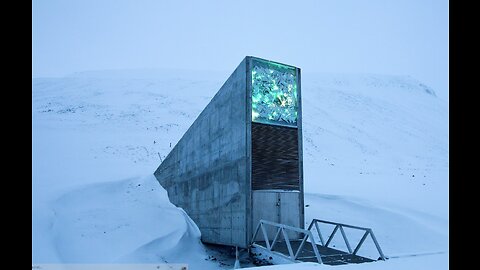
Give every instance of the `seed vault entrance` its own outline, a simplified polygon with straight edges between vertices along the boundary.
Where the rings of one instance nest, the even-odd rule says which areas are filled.
[[[255,228],[261,219],[301,228],[304,228],[302,153],[302,142],[300,68],[254,57],[247,56],[239,65],[160,165],[153,175],[167,191],[171,202],[177,206],[183,208],[199,227],[203,242],[247,248],[251,243]],[[268,237],[274,238],[273,232],[268,231]]]
[[[252,200],[253,226],[255,227],[261,219],[267,220],[296,227],[301,227],[303,215],[301,207],[303,197],[301,193],[300,182],[300,170],[298,128],[258,123],[252,122]],[[267,231],[268,235],[273,238],[274,231],[272,227],[271,231]]]
[[[303,227],[304,216],[303,211],[303,190],[301,138],[300,74],[298,69],[283,65],[261,61],[253,61],[251,76],[251,110],[252,114],[251,133],[251,176],[252,198],[252,227],[256,226],[261,219],[296,227]],[[273,239],[275,231],[274,228],[266,230],[269,238]]]
[[[300,69],[295,67],[254,57],[247,56],[235,70],[153,174],[167,191],[170,201],[177,206],[183,208],[199,227],[202,242],[252,249],[253,256],[263,256],[269,260],[276,260],[277,256],[281,261],[313,261],[330,264],[340,264],[373,261],[356,254],[369,234],[376,245],[381,259],[385,258],[371,229],[316,219],[304,230],[304,206]],[[350,247],[344,228],[362,230],[364,234],[355,248]],[[333,238],[339,230],[349,251],[341,251],[329,247]],[[334,225],[333,233],[324,241],[318,223]],[[312,232],[316,228],[321,243],[316,243]]]

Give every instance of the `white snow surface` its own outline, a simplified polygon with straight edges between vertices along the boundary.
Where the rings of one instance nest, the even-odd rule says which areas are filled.
[[[200,231],[184,211],[170,203],[166,192],[153,177],[154,171],[228,77],[226,73],[202,71],[156,70],[115,70],[85,72],[62,78],[33,78],[32,86],[32,263],[188,263],[191,269],[213,269],[234,267],[209,260],[206,249],[200,242]],[[305,200],[306,225],[316,218],[372,228],[385,254],[392,258],[384,262],[339,266],[335,269],[448,269],[448,102],[437,97],[431,88],[408,76],[365,74],[315,74],[303,73],[302,82]],[[275,269],[313,269],[332,266],[303,263],[292,265],[274,266]],[[373,244],[367,241],[363,252],[374,252]]]

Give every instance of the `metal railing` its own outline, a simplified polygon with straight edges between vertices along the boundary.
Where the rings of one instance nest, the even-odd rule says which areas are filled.
[[[274,252],[273,249],[278,242],[280,234],[281,232],[288,250],[289,255],[287,255],[280,253],[279,254],[295,262],[299,257],[299,255],[306,243],[310,243],[311,244],[316,258],[319,264],[323,263],[319,252],[312,233],[311,231],[290,226],[282,224],[272,222],[264,220],[260,220],[259,224],[258,224],[252,239],[252,246],[263,248],[266,248],[269,252]],[[292,247],[287,231],[291,231],[299,233],[304,235],[299,246],[295,252]],[[270,243],[266,229],[266,226],[277,228],[275,235],[271,243]],[[266,247],[264,247],[255,243],[256,236],[260,230],[261,230]],[[310,238],[310,242],[306,241]]]
[[[303,229],[286,225],[264,220],[260,220],[252,239],[252,246],[268,250],[270,252],[274,253],[292,261],[304,258],[299,256],[301,252],[304,248],[306,243],[311,244],[316,259],[318,263],[322,264],[323,262],[312,232],[314,226],[319,236],[320,243],[318,245],[328,248],[336,233],[340,231],[347,248],[349,254],[356,255],[369,235],[373,241],[382,261],[386,259],[374,234],[372,229],[334,222],[316,219],[313,219],[308,228],[309,229]],[[365,231],[360,240],[353,250],[345,232],[344,228],[348,228]],[[298,248],[294,251],[292,247],[290,239],[288,235],[288,231],[299,233],[303,237]],[[319,226],[320,223],[335,225],[334,229],[326,241],[324,239]],[[282,235],[288,250],[288,255],[274,250],[275,245],[280,241],[280,235]],[[272,227],[277,229],[272,242],[269,241],[266,227]],[[265,246],[258,244],[256,240],[255,240],[260,230],[263,237],[263,242],[265,242]]]
[[[337,233],[339,229],[341,233],[349,253],[350,254],[356,255],[369,235],[373,241],[380,256],[381,260],[385,260],[386,258],[382,251],[378,242],[372,230],[373,229],[344,224],[335,222],[325,221],[326,220],[313,219],[308,228],[308,231],[311,232],[314,225],[317,232],[322,246],[328,247],[336,233]],[[343,228],[349,228],[358,230],[365,231],[365,232],[359,242],[353,250],[352,249],[349,241]],[[335,227],[326,242],[325,242],[319,227],[318,223],[322,223],[326,224],[335,225]]]

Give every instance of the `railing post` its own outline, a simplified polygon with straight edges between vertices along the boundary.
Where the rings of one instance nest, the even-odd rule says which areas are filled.
[[[333,238],[339,227],[339,225],[336,225],[332,233],[327,241],[325,245],[325,247],[328,247],[329,244]]]
[[[285,231],[284,228],[281,228],[286,244],[291,258],[292,260],[296,260],[296,256],[294,255],[293,250],[291,246],[290,241],[288,235]]]
[[[254,234],[252,238],[252,243],[256,242],[255,241],[255,239],[257,235],[261,225],[261,220],[258,224]]]
[[[324,240],[320,231],[318,224],[318,223],[315,219],[315,226],[320,239],[320,241],[323,247],[324,246],[325,246]]]
[[[310,231],[314,223],[316,223],[316,219],[313,219],[309,226],[307,230],[309,230]]]
[[[307,238],[308,238],[308,234],[305,234],[295,254],[294,258],[296,259],[298,256],[299,255],[300,251],[303,247],[305,243]]]
[[[352,254],[352,250],[347,238],[343,228],[344,227],[340,225],[340,230],[346,245],[348,250],[350,254]]]
[[[372,230],[370,229],[369,228],[369,232],[380,255],[381,259],[385,261],[386,259],[380,247],[380,246],[377,241],[375,236],[374,235]]]
[[[323,264],[323,259],[322,261],[321,256],[318,250],[317,246],[315,242],[312,234],[310,230],[308,233],[312,240],[311,244],[313,249],[318,262],[318,263]]]
[[[269,244],[268,236],[265,229],[263,222],[261,222],[261,228],[264,238],[264,239],[266,243],[267,248],[270,252],[271,248],[270,243]]]
[[[271,245],[271,246],[272,251],[275,245],[281,229],[280,226],[277,231],[275,236],[274,237],[273,241]]]
[[[359,242],[356,247],[353,253],[352,254],[356,255],[356,254],[367,237],[369,233],[369,232],[367,229]]]

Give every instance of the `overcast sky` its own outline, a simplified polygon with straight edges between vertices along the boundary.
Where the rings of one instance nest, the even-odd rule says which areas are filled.
[[[232,71],[247,54],[298,66],[305,72],[366,73],[410,75],[432,87],[440,97],[448,100],[448,0],[365,0],[259,1],[209,1],[85,0],[33,0],[32,20],[32,77],[62,76],[79,71],[105,69],[138,68],[170,68]]]

